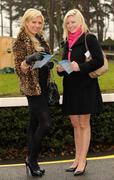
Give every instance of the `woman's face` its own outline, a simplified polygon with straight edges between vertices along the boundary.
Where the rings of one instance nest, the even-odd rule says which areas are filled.
[[[77,29],[79,26],[78,22],[75,16],[68,16],[66,22],[66,27],[69,32],[74,33]]]
[[[27,22],[26,21],[26,25],[30,33],[34,35],[39,32],[41,31],[43,24],[42,17],[38,16],[39,17],[36,17],[31,20]]]

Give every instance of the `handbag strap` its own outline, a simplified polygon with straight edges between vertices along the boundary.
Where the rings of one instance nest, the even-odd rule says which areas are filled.
[[[86,33],[85,36],[85,45],[86,51],[90,50],[88,49],[87,40],[87,35],[90,33]]]
[[[94,35],[90,32],[86,32],[88,33],[85,33],[85,45],[87,52],[89,49],[87,43],[87,35],[92,34],[90,35]]]

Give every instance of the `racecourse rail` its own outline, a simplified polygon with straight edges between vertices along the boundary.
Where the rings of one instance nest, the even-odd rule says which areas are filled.
[[[28,106],[28,103],[26,97],[1,97],[0,100],[0,107],[15,107]],[[114,102],[114,93],[102,93],[103,102]],[[59,103],[62,104],[62,96],[61,94]]]

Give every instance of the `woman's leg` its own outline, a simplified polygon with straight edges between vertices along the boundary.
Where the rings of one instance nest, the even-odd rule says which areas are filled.
[[[82,144],[81,133],[80,125],[79,120],[79,116],[77,115],[70,115],[70,119],[73,127],[74,129],[74,135],[75,149],[75,158],[74,163],[70,166],[72,167],[76,167],[78,163],[81,149]]]
[[[30,114],[30,122],[28,130],[28,152],[29,160],[32,162],[36,163],[37,161],[38,155],[41,148],[41,143],[43,139],[46,134],[47,130],[49,129],[50,123],[49,117],[48,108],[47,104],[44,103],[46,103],[43,98],[39,99],[41,97],[33,96],[27,96],[29,106]],[[39,100],[42,101],[43,99],[44,104],[45,104],[43,108],[45,108],[43,113],[42,111],[42,107],[40,111],[40,107],[36,104],[39,104]]]
[[[90,114],[86,114],[88,115],[80,115],[79,118],[80,127],[81,139],[82,143],[81,144],[80,154],[78,163],[78,167],[77,167],[76,171],[80,171],[78,170],[82,171],[84,170],[86,162],[86,158],[88,151],[90,143],[91,132],[90,123]]]
[[[46,134],[48,130],[50,125],[49,116],[48,112],[39,112],[41,113],[37,113],[38,117],[38,126],[36,128],[36,130],[35,130],[31,140],[30,147],[31,147],[30,149],[29,158],[31,162],[36,162],[38,157],[39,152],[41,148],[41,145],[42,141]]]
[[[28,156],[29,156],[31,151],[32,145],[32,140],[35,132],[37,128],[39,123],[38,122],[37,116],[36,118],[34,114],[35,113],[30,112],[30,120],[27,132],[27,138],[28,146],[27,144],[28,150]]]

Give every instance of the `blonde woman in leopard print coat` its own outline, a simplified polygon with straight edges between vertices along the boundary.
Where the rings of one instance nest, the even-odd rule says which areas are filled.
[[[49,47],[45,40],[43,36],[44,18],[42,14],[39,10],[33,9],[28,9],[24,14],[22,18],[21,23],[20,31],[15,42],[13,46],[13,50],[15,59],[15,68],[20,81],[20,87],[22,94],[26,96],[27,97],[30,113],[30,121],[28,131],[28,152],[27,157],[25,163],[26,165],[29,169],[33,177],[34,176],[42,176],[45,172],[45,170],[40,168],[37,162],[38,160],[38,156],[41,148],[41,144],[43,139],[46,134],[48,129],[49,129],[50,123],[48,109],[48,105],[46,97],[46,93],[50,70],[48,65],[46,65],[39,69],[32,69],[33,62],[32,61],[30,65],[26,61],[26,56],[33,54],[35,52],[39,53],[41,52],[50,53]]]

